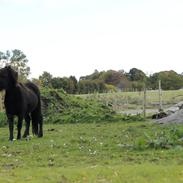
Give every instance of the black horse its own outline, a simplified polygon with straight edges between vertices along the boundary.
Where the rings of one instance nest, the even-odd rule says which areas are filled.
[[[32,132],[39,137],[43,136],[42,122],[43,124],[41,109],[40,92],[37,86],[34,84],[30,82],[23,84],[18,82],[18,73],[11,68],[10,66],[7,66],[1,69],[0,70],[0,91],[5,90],[5,98],[4,102],[6,111],[7,119],[8,117],[9,130],[10,134],[9,139],[11,142],[13,139],[14,120],[14,116],[18,116],[18,121],[17,128],[18,130],[17,139],[21,139],[21,134],[22,122],[24,118],[26,122],[26,126],[25,131],[23,137],[25,137],[29,136],[30,119],[31,120],[32,118]]]

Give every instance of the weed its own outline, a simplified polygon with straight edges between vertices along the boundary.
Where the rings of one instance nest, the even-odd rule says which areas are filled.
[[[6,125],[7,124],[7,120],[6,116],[4,112],[0,112],[0,127],[2,127]]]

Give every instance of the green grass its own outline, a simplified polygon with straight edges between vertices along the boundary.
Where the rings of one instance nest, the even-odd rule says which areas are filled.
[[[152,183],[173,182],[183,182],[183,144],[182,140],[183,134],[183,126],[179,125],[167,125],[162,126],[148,122],[116,122],[111,123],[96,123],[49,125],[44,126],[45,137],[41,138],[33,138],[28,141],[24,140],[11,142],[8,142],[8,128],[0,128],[0,178],[0,182],[19,182],[38,183],[47,182],[51,183],[72,182],[81,182],[85,183],[90,182],[127,182],[144,183],[148,182]]]
[[[112,105],[114,110],[118,112],[131,109],[142,109],[143,103],[143,92],[118,92],[114,93],[96,94],[91,94],[79,95],[81,98],[94,99],[101,101],[106,104],[110,104]],[[181,101],[183,101],[183,90],[172,90],[168,91],[162,91],[163,107],[166,108],[167,108]],[[147,91],[147,108],[152,109],[158,109],[159,105],[159,98],[158,91]]]
[[[104,105],[103,103],[96,100],[86,100],[76,96],[67,94],[63,92],[63,90],[46,89],[42,89],[41,91],[42,95],[43,113],[44,113],[45,121],[48,123],[62,124],[65,123],[86,123],[100,122],[106,120],[114,120],[114,112],[111,107]]]

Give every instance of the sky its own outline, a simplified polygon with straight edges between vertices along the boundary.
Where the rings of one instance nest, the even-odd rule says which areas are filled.
[[[174,70],[179,73],[183,73],[183,1],[181,0],[0,0],[0,51],[19,49],[25,53],[29,61],[28,64],[31,69],[31,77],[37,77],[45,71],[49,72],[54,76],[59,76],[61,77],[73,75],[78,77],[90,74],[96,69],[100,71],[112,69],[117,70],[124,70],[127,72],[133,67],[143,70],[146,74],[150,74],[161,71],[168,70]]]

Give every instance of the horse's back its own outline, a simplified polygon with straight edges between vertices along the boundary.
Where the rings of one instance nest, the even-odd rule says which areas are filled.
[[[31,82],[27,82],[26,84],[25,82],[25,86],[31,90],[39,97],[40,97],[40,93],[39,89],[37,85]]]

